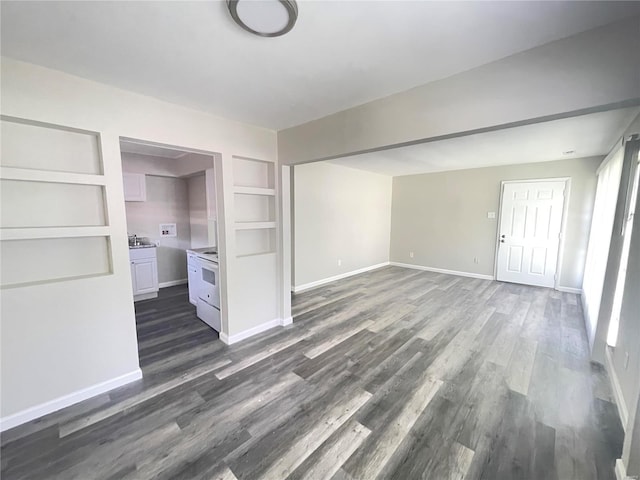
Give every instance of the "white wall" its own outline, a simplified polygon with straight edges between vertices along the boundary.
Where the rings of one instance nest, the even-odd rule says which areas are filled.
[[[135,234],[141,237],[148,237],[150,241],[158,244],[157,251],[158,279],[160,285],[187,279],[186,258],[186,249],[191,248],[191,235],[189,202],[190,196],[186,179],[149,175],[145,175],[147,200],[143,202],[125,202],[126,208],[127,230],[129,235]],[[176,224],[176,237],[160,237],[159,224],[172,223]],[[201,201],[204,202],[204,193]]]
[[[207,212],[207,191],[205,185],[205,169],[212,169],[214,157],[190,153],[176,159],[129,153],[122,153],[122,172],[146,174],[147,202],[126,202],[127,222],[128,233],[146,237],[157,244],[159,284],[186,280],[186,249],[203,247],[215,245],[215,241],[209,239],[209,228]],[[159,223],[177,223],[177,237],[159,237]],[[192,175],[195,171],[195,176],[180,178],[184,175]]]
[[[175,160],[175,168],[176,176],[183,177],[198,173],[213,168],[213,159],[211,156],[192,153],[188,153],[188,154]]]
[[[297,288],[332,277],[379,264],[389,262],[389,247],[391,215],[391,177],[354,169],[325,162],[294,166],[294,223],[295,237],[294,256],[295,260],[293,285]]]
[[[629,101],[637,101],[640,96],[638,73],[640,69],[640,34],[640,17],[634,17],[541,46],[459,74],[278,132],[279,161],[285,164],[295,164],[410,142],[545,117]]]
[[[395,177],[393,183],[391,261],[401,263],[481,275],[493,276],[494,270],[501,187],[501,181],[546,178],[570,177],[571,181],[564,251],[559,282],[559,286],[577,289],[581,287],[596,184],[596,170],[603,157],[592,157],[559,161],[484,168]],[[496,212],[496,219],[487,219],[487,212]]]
[[[122,164],[122,172],[142,174],[147,174],[159,176],[178,177],[176,170],[176,165],[177,161],[173,159],[148,155],[144,155],[132,153],[121,152]]]
[[[175,177],[183,177],[203,172],[207,169],[213,168],[213,156],[207,155],[188,153],[176,159],[155,156],[151,155],[122,152],[123,171],[131,173],[151,174],[153,175]]]
[[[187,179],[188,185],[188,202],[189,220],[191,236],[190,248],[200,248],[212,246],[212,242],[209,241],[207,207],[206,197],[207,193],[205,183],[205,174],[193,176]]]
[[[276,134],[272,131],[224,119],[52,70],[2,57],[1,114],[10,116],[98,133],[109,213],[109,225],[103,228],[110,240],[111,273],[103,276],[2,290],[1,353],[2,357],[1,408],[3,427],[78,400],[84,388],[92,394],[113,386],[114,382],[138,371],[134,309],[132,300],[120,153],[120,136],[209,152],[218,152],[222,161],[218,166],[222,184],[229,171],[227,160],[233,155],[274,160],[276,156]],[[235,258],[230,258],[228,252],[233,250],[233,237],[229,236],[224,240],[229,244],[221,256],[223,329],[236,322],[250,324],[251,319],[236,319],[234,306],[247,300],[247,292],[228,289],[227,280],[234,275]],[[263,279],[279,286],[278,277]],[[227,217],[220,219],[223,228]],[[241,284],[242,278],[233,278]]]

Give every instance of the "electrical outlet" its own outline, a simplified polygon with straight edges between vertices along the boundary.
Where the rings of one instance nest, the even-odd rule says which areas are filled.
[[[414,258],[414,252],[412,251],[410,252],[409,253],[410,258]]]
[[[474,257],[474,259],[473,259],[475,264],[479,264],[479,260],[478,257]]]
[[[176,224],[160,224],[159,226],[160,236],[163,237],[176,237],[177,235],[177,231]]]
[[[340,266],[341,266],[342,262],[341,259],[338,259],[337,261],[337,265]]]

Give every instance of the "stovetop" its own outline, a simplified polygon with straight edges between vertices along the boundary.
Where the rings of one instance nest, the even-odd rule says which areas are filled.
[[[200,258],[211,261],[218,263],[218,253],[216,247],[203,247],[205,248],[188,249],[187,252],[193,253]]]

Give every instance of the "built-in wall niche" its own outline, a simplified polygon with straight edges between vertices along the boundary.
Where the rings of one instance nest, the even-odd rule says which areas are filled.
[[[56,128],[51,128],[51,126],[24,122],[18,119],[10,119],[4,116],[0,121],[0,133],[2,140],[0,148],[0,164],[4,167],[12,167],[48,171],[68,172],[99,175],[103,173],[97,135],[70,129]]]
[[[276,231],[277,223],[275,189],[275,164],[271,162],[244,158],[234,157],[233,167],[234,189],[234,225],[236,232],[236,256],[243,257],[257,255],[271,254],[276,252]]]
[[[275,253],[276,249],[275,228],[266,228],[262,229],[236,229],[236,256],[241,257],[269,254]]]
[[[2,222],[2,228],[58,227],[63,226],[104,226],[106,221],[103,186],[44,182],[23,181],[0,179],[0,194]]]
[[[100,153],[100,141],[97,133],[77,130],[66,127],[4,117],[0,118],[2,141],[0,161],[0,250],[2,257],[0,284],[3,288],[50,282],[112,273],[112,261],[110,244],[112,231],[109,221],[106,190],[108,186]]]
[[[246,193],[254,193],[250,190],[254,188],[265,189],[274,189],[274,170],[275,166],[272,162],[234,157],[233,169],[234,183],[235,187],[247,187],[247,190],[237,189],[237,191],[242,191]]]
[[[108,274],[111,272],[109,238],[103,235],[102,237],[57,238],[50,238],[23,240],[7,240],[0,242],[0,251],[2,259],[0,266],[0,276],[2,288],[15,287],[26,285]]]
[[[271,222],[275,222],[275,196],[236,193],[234,198],[235,210],[235,221],[238,223]]]

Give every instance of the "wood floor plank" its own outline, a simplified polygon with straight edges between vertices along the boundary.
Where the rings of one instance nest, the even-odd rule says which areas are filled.
[[[615,480],[614,462],[621,454],[623,433],[605,369],[590,363],[582,310],[577,295],[547,289],[389,266],[292,295],[293,326],[273,329],[231,346],[224,345],[213,331],[197,318],[185,285],[160,290],[159,298],[135,303],[142,380],[0,434],[2,480],[65,479],[203,479],[207,480],[302,479],[364,480],[374,479],[478,479]]]
[[[516,340],[515,346],[510,356],[506,377],[507,384],[511,390],[515,391],[524,395],[528,395],[529,386],[533,369],[537,348],[537,342],[521,337]]]
[[[184,373],[178,377],[146,390],[135,396],[127,399],[106,409],[98,411],[92,414],[64,423],[60,427],[60,437],[62,438],[73,433],[135,406],[197,378],[219,369],[231,362],[227,359],[221,359],[215,362],[197,367],[189,371]]]
[[[424,374],[421,378],[416,378],[414,382],[418,386],[415,390],[404,402],[397,416],[391,421],[377,427],[374,432],[345,464],[344,470],[355,478],[374,478],[378,475],[410,430],[418,417],[427,406],[442,385],[442,381]],[[418,353],[414,358],[420,358]]]
[[[291,448],[264,472],[258,478],[266,480],[277,478],[285,478],[291,473],[313,452],[339,427],[356,413],[359,408],[371,397],[371,394],[365,391],[361,391],[342,405],[338,405],[331,410],[317,423],[316,427],[310,430],[300,437],[296,439]],[[358,432],[361,433],[367,430],[365,429]],[[328,468],[325,461],[325,469]]]
[[[448,467],[447,470],[446,478],[453,480],[462,480],[465,478],[473,459],[474,451],[456,442],[454,442],[450,449],[450,450],[446,463]]]
[[[321,343],[314,346],[305,352],[305,357],[312,359],[329,350],[359,332],[372,326],[375,322],[371,320],[368,320],[358,323],[354,326],[340,333]]]
[[[211,480],[237,480],[237,478],[233,473],[227,466],[223,470],[211,478]]]
[[[350,420],[320,447],[314,451],[312,455],[287,477],[288,480],[329,480],[337,473],[341,466],[364,441],[371,432],[365,427],[356,421]]]
[[[255,354],[250,356],[219,371],[216,375],[217,378],[222,379],[241,371],[263,360],[268,358],[281,351],[290,347],[312,335],[312,332],[302,332],[301,334],[279,341],[268,348]]]

